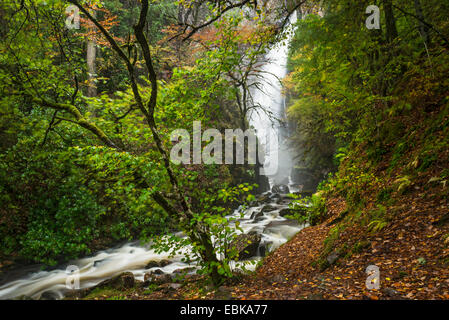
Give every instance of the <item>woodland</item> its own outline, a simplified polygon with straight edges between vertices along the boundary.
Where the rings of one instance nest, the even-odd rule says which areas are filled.
[[[0,13],[0,299],[275,299],[449,299],[449,2],[440,0],[112,0],[1,0]],[[200,132],[212,127],[224,136],[227,129],[251,130],[261,115],[283,131],[285,144],[292,156],[288,174],[283,179],[261,175],[262,160],[240,164],[195,162],[196,152],[189,152],[186,162],[171,162],[172,131],[183,130],[195,138],[194,121],[202,123]],[[151,242],[152,255],[168,254],[167,258],[135,260],[132,268],[113,269],[96,284],[56,293],[31,287],[29,265],[49,273],[47,280],[72,262],[136,240],[143,249]],[[285,77],[269,78],[270,51],[286,47]],[[281,87],[284,114],[280,117],[269,103],[261,103],[260,94],[276,83]],[[378,28],[368,28],[369,13],[368,6],[378,7]],[[175,255],[186,271],[167,269]],[[367,267],[378,266],[381,275],[372,282]],[[202,153],[212,140],[200,135]],[[264,229],[245,229],[248,220]]]

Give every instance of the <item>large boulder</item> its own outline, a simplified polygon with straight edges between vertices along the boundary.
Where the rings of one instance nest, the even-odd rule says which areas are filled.
[[[238,260],[243,260],[248,259],[252,257],[257,256],[258,250],[259,245],[261,241],[261,235],[256,232],[251,232],[247,234],[240,234],[234,239],[230,245],[231,250],[233,248],[237,249]]]
[[[105,280],[100,283],[96,286],[94,287],[107,287],[116,289],[120,290],[122,289],[126,289],[134,287],[135,283],[134,275],[130,272],[125,272],[123,273],[118,275],[110,279]]]
[[[273,186],[271,191],[274,193],[281,194],[286,194],[290,193],[289,187],[286,185],[282,184],[278,184]]]
[[[144,286],[146,286],[152,283],[160,285],[161,284],[172,282],[172,276],[169,274],[162,273],[162,274],[151,272],[144,274]]]
[[[145,267],[147,269],[155,268],[156,267],[161,268],[166,266],[170,264],[171,262],[171,261],[164,259],[160,260],[153,260],[149,261]]]

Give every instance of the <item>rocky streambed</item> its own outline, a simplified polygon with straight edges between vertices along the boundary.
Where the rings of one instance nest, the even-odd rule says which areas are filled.
[[[92,256],[72,261],[53,270],[34,272],[26,276],[6,283],[0,286],[0,299],[60,299],[66,296],[84,296],[97,286],[110,286],[118,288],[130,288],[137,284],[144,287],[154,284],[177,287],[176,278],[194,275],[197,267],[182,262],[182,255],[171,257],[167,254],[157,253],[148,246],[144,246],[137,242],[123,244],[119,247],[101,251]],[[274,250],[306,226],[298,224],[295,220],[290,220],[284,217],[292,213],[288,207],[291,201],[288,186],[273,186],[272,191],[259,195],[249,208],[239,208],[230,216],[237,218],[243,231],[238,236],[234,243],[239,253],[239,260],[232,267],[239,270],[244,264],[247,269],[255,268],[255,264],[249,264],[248,262],[261,259],[269,252]],[[79,285],[77,290],[71,290],[70,286],[74,285],[75,277]],[[76,274],[69,273],[76,271]]]

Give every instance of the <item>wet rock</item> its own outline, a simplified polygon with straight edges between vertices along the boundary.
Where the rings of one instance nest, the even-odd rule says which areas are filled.
[[[172,281],[172,276],[169,274],[162,274],[146,273],[144,276],[144,283],[147,284],[153,283],[156,284],[164,284]]]
[[[256,207],[260,206],[260,205],[259,201],[255,200],[253,202],[252,200],[249,204],[249,207]]]
[[[271,201],[269,197],[270,197],[271,193],[269,194],[264,194],[260,196],[257,200],[258,204],[261,205],[265,203],[269,203]]]
[[[230,248],[236,248],[239,261],[240,260],[244,260],[253,257],[257,255],[259,246],[261,239],[261,235],[255,232],[251,232],[247,234],[242,234],[238,235],[236,239],[230,244]]]
[[[157,269],[150,271],[149,274],[153,274],[158,275],[164,274],[163,270],[161,269]]]
[[[96,286],[94,287],[108,287],[120,290],[134,287],[135,283],[134,275],[130,272],[125,272],[123,273],[118,275],[110,279],[105,280]]]
[[[104,261],[104,259],[100,260],[98,260],[94,261],[94,262],[93,266],[96,267]]]
[[[289,187],[287,185],[283,184],[278,184],[273,186],[271,191],[274,193],[282,194],[286,194],[290,193]]]
[[[253,220],[254,220],[262,216],[263,216],[263,212],[261,211],[254,211],[251,215],[250,219]]]
[[[276,210],[279,209],[271,205],[265,205],[261,210],[262,213],[267,212],[271,212]]]
[[[130,288],[134,287],[135,281],[134,275],[130,272],[126,272],[128,273],[124,273],[121,278],[123,285],[124,288]]]
[[[279,199],[282,199],[282,196],[280,194],[276,193],[272,194],[269,198],[271,201],[275,201]]]
[[[148,262],[145,268],[147,269],[151,269],[152,268],[157,267],[161,268],[166,266],[170,264],[171,262],[169,260],[163,259],[163,260],[156,261],[158,260],[153,260]]]

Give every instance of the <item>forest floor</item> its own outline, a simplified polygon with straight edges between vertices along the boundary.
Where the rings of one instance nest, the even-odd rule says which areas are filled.
[[[448,233],[448,226],[438,227],[436,222],[447,216],[448,210],[447,204],[422,202],[405,202],[397,208],[401,210],[389,227],[374,235],[363,234],[359,228],[347,229],[340,241],[352,241],[363,237],[368,245],[359,252],[338,260],[326,270],[321,271],[315,262],[319,259],[323,248],[323,242],[330,230],[332,220],[344,210],[345,204],[343,200],[335,200],[328,205],[333,213],[326,222],[302,230],[288,242],[268,256],[261,267],[251,276],[244,277],[240,283],[222,287],[219,291],[202,292],[197,288],[199,283],[191,282],[175,292],[165,291],[157,291],[147,297],[161,299],[211,299],[223,297],[223,292],[234,299],[366,299],[374,300],[385,299],[449,299],[449,269],[447,265],[449,250],[441,238]],[[366,268],[370,265],[379,266],[380,276],[380,290],[368,290],[366,286],[367,273]]]

